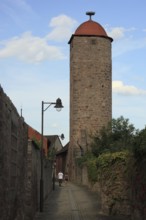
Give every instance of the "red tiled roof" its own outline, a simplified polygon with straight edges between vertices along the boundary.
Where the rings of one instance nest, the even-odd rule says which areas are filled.
[[[40,144],[41,140],[41,134],[37,131],[31,127],[29,125],[28,127],[28,139],[34,140],[39,142]],[[47,145],[48,141],[46,137],[44,137],[44,144],[43,142],[44,145],[43,146],[46,157],[48,152],[48,146],[47,148],[48,144]]]
[[[75,32],[71,37],[68,43],[70,44],[73,38],[76,36],[82,37],[83,36],[93,36],[107,38],[112,42],[114,40],[110,37],[109,37],[103,27],[98,23],[92,20],[89,20],[83,23],[77,28]]]
[[[103,36],[108,37],[106,32],[102,26],[98,23],[94,21],[90,20],[89,20],[85,22],[80,25],[76,30],[74,35],[90,35]]]

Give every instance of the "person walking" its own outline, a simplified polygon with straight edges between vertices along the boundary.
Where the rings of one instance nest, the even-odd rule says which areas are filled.
[[[60,171],[58,174],[59,187],[60,186],[62,185],[63,177],[63,173]]]

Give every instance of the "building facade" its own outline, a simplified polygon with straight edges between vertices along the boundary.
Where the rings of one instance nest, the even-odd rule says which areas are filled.
[[[77,173],[76,169],[75,158],[80,156],[90,148],[90,139],[93,134],[98,131],[110,121],[112,117],[112,73],[111,50],[111,46],[112,38],[109,37],[103,27],[98,23],[92,20],[91,16],[95,13],[89,12],[90,19],[79,26],[71,37],[69,42],[70,46],[70,145],[69,149],[70,171],[72,179],[76,179]]]

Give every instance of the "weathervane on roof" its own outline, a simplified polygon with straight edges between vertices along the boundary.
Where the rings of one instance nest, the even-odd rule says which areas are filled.
[[[89,11],[85,13],[87,14],[85,15],[89,15],[89,20],[93,20],[91,18],[91,16],[95,15],[95,12]]]

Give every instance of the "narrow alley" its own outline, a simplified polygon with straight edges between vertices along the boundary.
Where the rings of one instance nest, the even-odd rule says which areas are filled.
[[[73,183],[68,183],[68,185],[63,184],[60,188],[56,182],[55,190],[51,192],[49,196],[46,200],[44,204],[44,209],[42,213],[38,212],[35,217],[34,220],[83,220],[122,220],[122,218],[109,217],[104,215],[100,212],[100,205],[98,201],[99,200],[96,193],[91,192],[90,190],[85,187],[72,184]]]

